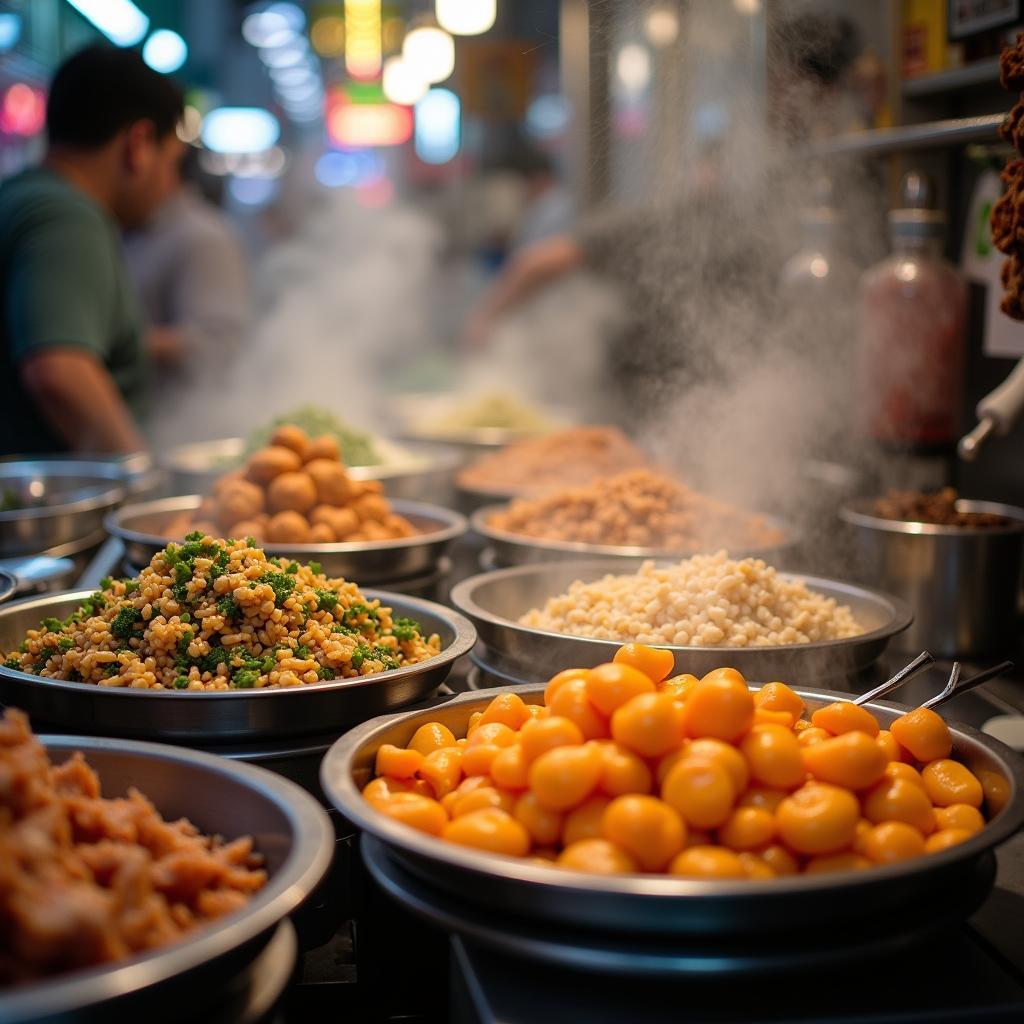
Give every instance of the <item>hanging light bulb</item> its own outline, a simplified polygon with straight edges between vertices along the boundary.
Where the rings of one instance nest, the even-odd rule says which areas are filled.
[[[402,56],[414,74],[429,84],[437,83],[445,80],[453,73],[455,60],[454,43],[452,36],[442,29],[431,25],[425,25],[408,32],[403,45]]]
[[[404,106],[413,106],[427,94],[429,84],[417,74],[403,57],[395,56],[387,59],[384,63],[383,69],[382,86],[385,97],[392,102]]]
[[[439,25],[452,34],[468,36],[481,34],[488,31],[495,24],[497,0],[436,0],[436,15]]]

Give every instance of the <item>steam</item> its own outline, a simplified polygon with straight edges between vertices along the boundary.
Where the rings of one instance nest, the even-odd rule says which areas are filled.
[[[789,84],[770,125],[765,83],[753,59],[751,16],[725,0],[694,0],[671,7],[682,13],[678,38],[655,61],[678,61],[677,92],[667,100],[677,131],[649,130],[642,170],[657,177],[624,181],[637,205],[610,240],[621,248],[620,289],[585,275],[563,282],[506,318],[486,354],[473,358],[458,351],[459,316],[469,307],[469,276],[445,260],[445,231],[433,216],[401,201],[384,209],[363,209],[345,189],[322,195],[300,234],[270,252],[261,276],[266,301],[254,339],[227,381],[198,389],[158,441],[238,435],[297,404],[314,401],[357,423],[377,430],[402,368],[433,353],[453,364],[451,387],[519,393],[565,413],[600,422],[618,418],[661,461],[692,485],[743,505],[817,525],[827,539],[833,533],[834,509],[824,504],[820,481],[808,481],[807,460],[825,458],[856,464],[859,459],[854,412],[856,283],[848,277],[831,290],[788,294],[780,283],[782,266],[800,245],[802,211],[820,201],[820,180],[831,175],[831,203],[845,220],[837,235],[845,261],[863,267],[883,251],[882,187],[864,170],[812,163],[798,154],[810,138],[849,129],[857,113],[855,100]],[[630,322],[630,277],[664,314],[657,336],[670,350],[633,346],[640,364],[622,402],[623,381],[607,372],[607,352]],[[646,4],[618,5],[608,60],[624,42],[643,38]],[[823,6],[788,2],[782,13]],[[772,55],[791,40],[769,39]]]

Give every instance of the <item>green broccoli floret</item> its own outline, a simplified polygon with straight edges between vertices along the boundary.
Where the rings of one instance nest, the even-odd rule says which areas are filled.
[[[62,653],[66,653],[72,649],[75,645],[74,641],[71,637],[65,636],[61,636],[57,642],[57,646]]]
[[[421,633],[420,624],[411,619],[401,617],[393,620],[392,633],[400,642],[409,642],[415,639]]]
[[[293,592],[295,585],[294,579],[285,573],[265,572],[260,579],[260,581],[270,586],[274,592],[276,602],[280,604]]]
[[[339,601],[339,597],[337,593],[331,590],[318,588],[314,591],[317,599],[317,607],[318,611],[323,612],[333,613]]]
[[[124,581],[126,591],[126,595],[133,593],[139,589],[141,585],[139,581],[126,578]]]
[[[254,688],[259,679],[260,673],[258,669],[246,668],[236,670],[232,675],[231,680],[231,686],[234,688]]]
[[[3,667],[12,670],[22,670],[21,658],[11,655],[3,663]]]
[[[293,656],[298,659],[308,660],[311,656],[311,648],[307,645],[298,645],[293,652]]]
[[[292,561],[285,570],[286,574],[295,575],[298,573],[300,567],[298,562]]]
[[[373,648],[373,659],[379,661],[383,664],[386,671],[398,668],[399,664],[393,651],[389,648],[383,645],[375,645]]]
[[[109,589],[112,585],[113,581],[110,576],[105,576],[100,580],[99,585],[101,590],[105,590]]]
[[[135,625],[142,621],[142,612],[130,604],[122,606],[111,623],[110,632],[116,638],[123,641],[128,641],[133,634]]]
[[[216,607],[218,612],[227,620],[233,620],[238,618],[241,614],[240,606],[233,596],[229,595],[220,599],[217,603]]]
[[[367,644],[360,643],[356,647],[351,656],[351,662],[353,669],[360,670],[365,660],[373,656],[372,650]]]
[[[186,689],[189,684],[189,679],[185,676],[179,676],[175,678],[173,685],[177,689]]]
[[[58,619],[54,617],[45,617],[40,624],[44,631],[59,632],[63,625],[63,623]]]
[[[314,575],[320,575],[322,572],[322,565],[317,561],[310,561],[307,566]]]
[[[331,680],[336,678],[336,672],[332,667],[322,666],[316,671],[321,681]]]

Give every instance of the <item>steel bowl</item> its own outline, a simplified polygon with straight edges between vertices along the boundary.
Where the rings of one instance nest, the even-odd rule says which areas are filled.
[[[434,574],[451,543],[466,532],[468,522],[460,514],[435,506],[396,500],[392,504],[394,511],[406,517],[420,532],[412,537],[386,541],[321,544],[262,544],[267,554],[306,562],[312,560],[319,561],[327,575],[354,580],[362,584],[382,584]],[[105,523],[108,533],[122,541],[125,547],[125,560],[132,565],[148,565],[154,555],[170,542],[183,539],[165,532],[165,525],[176,515],[197,510],[202,502],[198,494],[123,506],[108,516]]]
[[[556,868],[455,845],[410,828],[374,810],[361,796],[361,789],[373,777],[376,752],[384,743],[406,746],[419,726],[437,720],[459,735],[465,735],[471,714],[484,708],[502,690],[494,689],[460,694],[443,703],[365,723],[338,739],[321,764],[321,786],[341,815],[383,843],[406,871],[429,885],[464,902],[486,907],[496,920],[503,914],[512,918],[617,934],[624,943],[646,936],[701,937],[720,944],[731,938],[758,941],[768,954],[773,933],[798,931],[820,935],[826,921],[832,935],[870,920],[879,933],[898,920],[905,907],[942,914],[948,893],[954,893],[996,846],[1014,834],[1024,822],[1024,768],[1020,757],[998,742],[966,726],[953,726],[954,755],[973,769],[995,772],[1007,785],[1007,802],[978,835],[942,853],[869,870],[810,876],[782,877],[765,882],[699,881],[655,875],[602,876],[571,873]],[[887,702],[866,705],[885,727],[908,708]],[[844,696],[827,691],[798,689],[810,711]],[[543,685],[512,687],[527,702],[543,702]]]
[[[436,604],[383,591],[365,590],[363,594],[393,609],[396,615],[417,619],[427,636],[436,632],[441,638],[442,653],[418,664],[359,678],[326,681],[294,688],[200,692],[116,688],[46,678],[0,666],[0,703],[15,705],[50,727],[99,734],[199,744],[206,742],[236,742],[338,731],[355,723],[414,702],[435,691],[447,677],[455,661],[471,649],[476,639],[473,625],[461,615]],[[92,591],[79,591],[17,601],[0,608],[0,651],[15,650],[29,628],[36,628],[44,617],[66,618]]]
[[[116,461],[99,461],[38,459],[0,462],[0,492],[24,506],[0,512],[0,557],[39,553],[58,546],[75,543],[102,528],[103,517],[125,497],[124,475]]]
[[[414,500],[423,500],[450,489],[452,476],[461,459],[460,451],[438,444],[414,444],[378,439],[385,461],[379,464],[367,466],[346,466],[346,472],[355,480],[380,480],[388,497]],[[160,462],[171,476],[171,486],[175,493],[208,493],[218,478],[241,464],[245,456],[246,442],[244,438],[227,438],[218,440],[186,444],[170,449]]]
[[[0,998],[0,1017],[7,1024],[61,1020],[108,1022],[121,1020],[174,1021],[205,1019],[203,1009],[234,973],[244,968],[267,944],[279,923],[304,902],[327,872],[333,854],[334,830],[327,816],[312,797],[293,784],[263,769],[204,753],[159,744],[76,736],[41,736],[51,758],[58,763],[80,750],[100,776],[105,796],[123,796],[133,786],[145,794],[168,821],[186,816],[204,832],[232,837],[251,834],[270,874],[266,886],[240,911],[210,925],[172,945],[126,960],[6,990]]]
[[[476,510],[470,517],[471,530],[487,541],[495,565],[508,567],[567,560],[617,558],[622,563],[638,563],[647,559],[663,560],[680,559],[693,553],[656,547],[599,545],[579,542],[545,540],[498,529],[488,523],[494,513],[503,509],[503,505],[490,505]],[[782,533],[782,540],[775,544],[729,550],[732,557],[770,557],[777,560],[798,540],[792,527],[770,516],[762,515],[761,520]]]
[[[994,513],[1012,521],[1003,527],[956,527],[884,519],[872,514],[873,500],[868,499],[844,505],[839,513],[852,538],[851,569],[858,578],[874,582],[907,601],[915,610],[915,622],[905,638],[910,647],[923,647],[942,657],[988,655],[1011,648],[1014,644],[1024,549],[1024,509],[996,503],[961,500],[956,503],[959,511]]]
[[[485,573],[465,579],[452,588],[451,602],[474,622],[482,646],[481,659],[499,671],[523,678],[548,676],[568,667],[592,667],[611,660],[620,642],[564,635],[521,625],[520,616],[566,590],[577,579],[588,583],[610,573],[621,573],[625,566],[616,560],[524,566]],[[730,665],[751,678],[787,680],[793,684],[812,685],[822,679],[853,675],[875,663],[894,636],[907,628],[914,617],[905,602],[870,589],[823,578],[782,574],[783,578],[803,579],[811,591],[847,605],[866,632],[847,639],[777,646],[711,647],[662,645],[674,651],[677,672],[688,672],[700,676],[722,665]]]

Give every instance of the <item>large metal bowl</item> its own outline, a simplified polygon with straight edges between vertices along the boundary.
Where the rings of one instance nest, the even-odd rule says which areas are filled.
[[[342,577],[364,584],[384,584],[434,573],[451,543],[466,532],[467,520],[459,514],[436,506],[404,501],[393,501],[393,510],[408,519],[419,532],[413,537],[385,541],[324,544],[263,544],[263,548],[269,556],[279,556],[306,562],[312,560],[319,561],[328,576]],[[169,535],[164,528],[175,516],[198,509],[202,500],[197,494],[123,506],[109,515],[105,523],[108,533],[122,541],[125,547],[125,560],[132,565],[148,565],[154,555],[172,541],[181,541],[182,537]]]
[[[475,510],[469,519],[473,531],[487,541],[494,563],[500,566],[518,566],[562,560],[577,560],[589,558],[619,559],[621,563],[637,563],[649,559],[662,560],[683,558],[691,553],[656,547],[599,545],[579,542],[545,540],[496,528],[489,523],[491,516],[506,507],[502,505],[491,505]],[[730,550],[730,555],[737,558],[750,556],[778,558],[796,543],[797,538],[792,527],[770,516],[762,515],[761,519],[768,525],[780,531],[782,538],[778,543]]]
[[[1024,821],[1024,769],[1020,758],[1004,745],[965,726],[953,726],[954,755],[973,769],[996,772],[1008,785],[1007,802],[979,834],[944,852],[871,870],[825,875],[784,877],[762,882],[706,882],[654,875],[603,876],[580,874],[448,843],[403,825],[373,809],[361,796],[361,788],[373,777],[376,752],[383,743],[406,746],[418,727],[430,721],[442,722],[458,736],[465,735],[471,714],[484,708],[503,688],[462,694],[437,705],[364,723],[336,741],[321,766],[321,785],[333,804],[345,818],[383,842],[405,870],[435,888],[498,915],[619,934],[625,942],[640,936],[702,936],[719,944],[731,937],[760,937],[763,948],[770,952],[772,933],[797,931],[838,934],[873,917],[879,933],[899,921],[902,908],[930,906],[937,916],[945,910],[945,900],[995,847],[1015,833]],[[908,708],[881,701],[866,706],[885,727]],[[810,711],[844,696],[826,691],[798,689]],[[543,702],[543,687],[537,684],[510,688],[528,702]]]
[[[380,480],[388,497],[414,500],[425,500],[435,495],[440,488],[450,488],[451,478],[461,461],[461,452],[440,444],[397,443],[382,438],[378,442],[386,461],[372,466],[350,466],[345,469],[354,480]],[[168,451],[160,462],[171,475],[171,486],[176,493],[208,493],[217,479],[241,463],[247,450],[244,438],[227,438],[178,446]]]
[[[915,622],[906,639],[911,646],[927,648],[942,656],[990,655],[1014,647],[1024,551],[1024,509],[996,503],[961,500],[956,503],[959,511],[992,513],[1009,519],[1009,525],[993,527],[957,527],[885,519],[872,514],[872,498],[843,505],[839,513],[854,541],[850,566],[859,578],[872,580],[909,602],[916,612]]]
[[[616,560],[524,566],[480,574],[460,582],[451,591],[451,602],[474,622],[481,642],[483,660],[497,669],[527,679],[539,675],[547,677],[567,667],[591,667],[611,660],[621,643],[560,634],[521,625],[520,616],[566,590],[573,581],[593,582],[606,574],[630,571]],[[661,645],[674,651],[677,672],[688,672],[700,676],[722,665],[732,666],[750,678],[781,679],[800,686],[853,675],[875,663],[894,636],[909,627],[914,615],[903,601],[873,590],[833,580],[800,575],[811,591],[848,606],[866,632],[847,639],[777,646],[713,647]]]
[[[326,873],[332,858],[335,832],[327,816],[312,797],[293,784],[263,769],[207,754],[164,745],[74,736],[41,736],[52,759],[58,763],[80,750],[100,776],[105,797],[121,796],[134,786],[148,797],[167,820],[187,817],[205,833],[233,837],[250,834],[267,864],[269,882],[243,909],[172,945],[128,960],[6,990],[0,998],[0,1017],[6,1024],[61,1020],[108,1022],[124,1020],[173,1021],[205,1019],[204,1009],[236,972],[245,967],[267,943],[277,925],[304,902]]]
[[[101,461],[39,459],[0,462],[0,492],[23,507],[0,511],[0,557],[39,553],[57,546],[71,544],[101,529],[105,514],[123,499],[125,494],[124,473],[117,462]]]
[[[89,733],[189,743],[232,742],[327,733],[412,703],[435,691],[447,677],[455,661],[471,649],[476,639],[473,625],[461,615],[436,604],[383,591],[364,590],[365,595],[420,623],[426,635],[439,634],[442,653],[421,663],[378,674],[281,689],[198,692],[117,688],[45,678],[0,666],[0,703],[17,706],[51,727]],[[44,616],[64,619],[92,592],[82,591],[20,600],[0,608],[0,651],[15,650],[29,628],[36,628]]]

